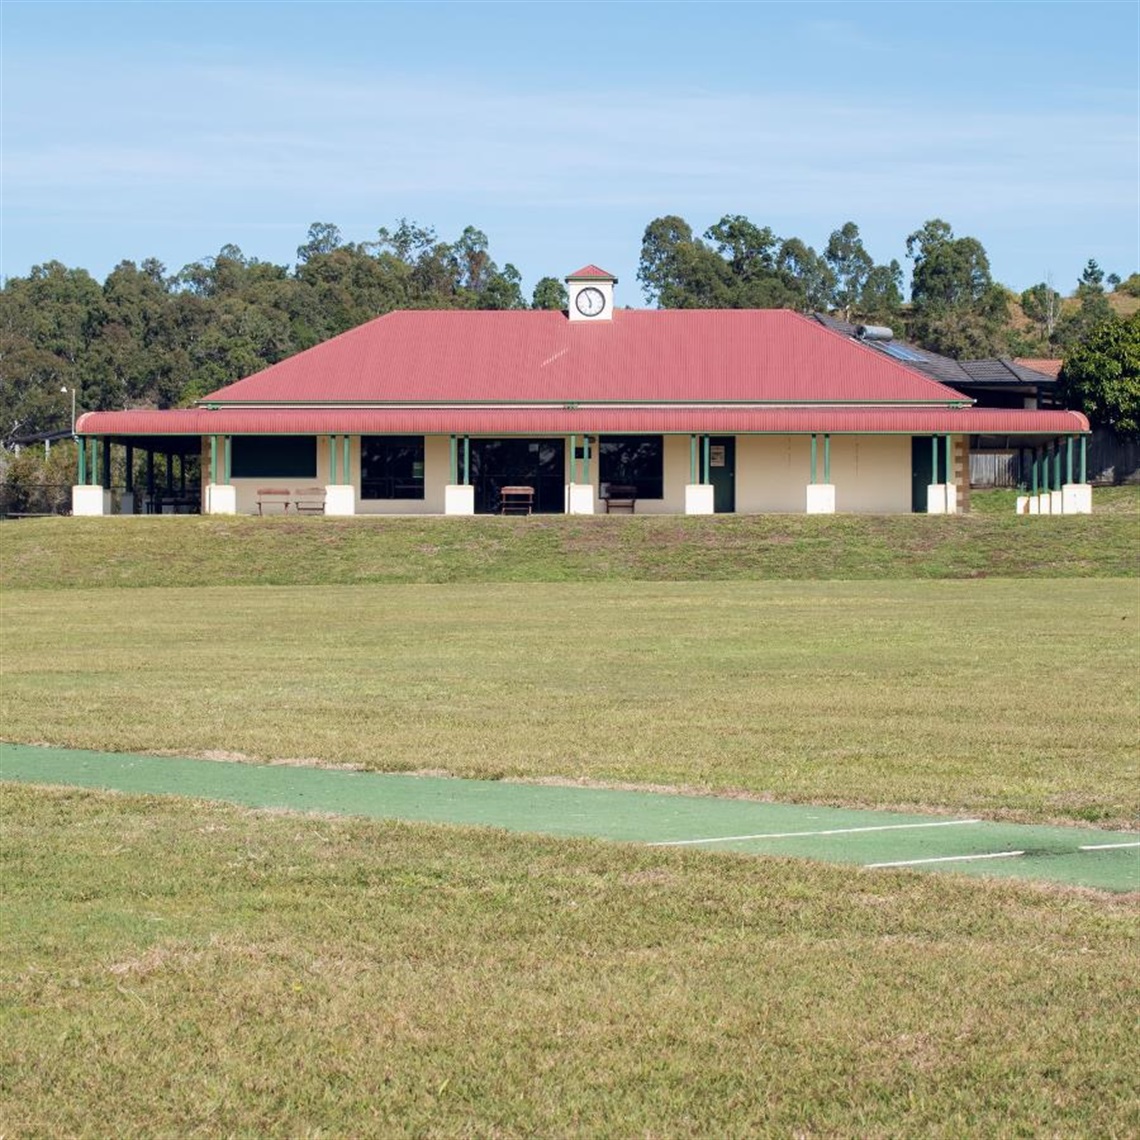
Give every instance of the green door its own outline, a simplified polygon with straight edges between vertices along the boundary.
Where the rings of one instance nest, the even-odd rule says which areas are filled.
[[[709,477],[714,490],[714,512],[719,513],[733,513],[735,509],[735,436],[716,436],[709,439]]]
[[[927,513],[927,503],[928,487],[934,480],[932,449],[932,436],[912,437],[912,513]]]

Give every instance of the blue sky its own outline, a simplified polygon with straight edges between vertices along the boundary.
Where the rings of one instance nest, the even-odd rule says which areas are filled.
[[[88,269],[101,280],[119,260],[157,256],[173,272],[231,242],[258,259],[290,264],[312,221],[334,222],[348,240],[365,241],[405,216],[452,240],[470,223],[487,233],[495,260],[517,265],[528,293],[536,280],[594,262],[619,275],[618,303],[644,304],[636,273],[643,228],[657,215],[680,214],[699,232],[731,212],[822,249],[831,231],[853,219],[876,261],[905,260],[905,236],[936,216],[984,243],[996,278],[1019,290],[1047,276],[1067,294],[1090,256],[1123,277],[1140,268],[1140,3],[706,3],[61,3],[0,0],[1,273],[16,276],[51,258]]]

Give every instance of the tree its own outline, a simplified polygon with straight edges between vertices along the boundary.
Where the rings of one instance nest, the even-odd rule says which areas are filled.
[[[777,256],[777,269],[790,293],[795,297],[794,306],[802,311],[810,312],[820,310],[826,311],[831,307],[836,281],[835,275],[823,258],[797,238],[790,238],[781,243]]]
[[[331,253],[342,245],[341,233],[337,226],[331,223],[314,222],[309,226],[307,242],[297,248],[297,261],[302,264],[315,255]]]
[[[1008,320],[1008,307],[1004,291],[993,282],[985,249],[978,240],[970,237],[956,238],[949,224],[940,219],[933,219],[907,238],[907,256],[913,260],[911,336],[933,350],[957,357],[980,357],[992,355],[1001,348],[1003,329]]]
[[[888,265],[876,265],[869,272],[861,292],[858,315],[870,323],[889,324],[900,319],[903,305],[903,273],[898,261],[894,259]]]
[[[568,307],[568,294],[563,282],[553,277],[547,276],[540,279],[536,284],[533,292],[531,308],[537,310],[563,311]]]
[[[832,232],[823,255],[835,278],[834,300],[845,320],[850,321],[861,302],[864,288],[874,266],[871,256],[864,248],[857,225],[853,222],[847,222],[839,229]]]
[[[1047,341],[1052,342],[1061,313],[1062,297],[1048,282],[1041,282],[1024,291],[1020,296],[1020,303],[1025,316],[1038,327],[1041,336]]]
[[[1125,319],[1110,317],[1096,325],[1087,336],[1067,352],[1059,378],[1059,394],[1066,404],[1080,408],[1089,418],[1093,426],[1107,427],[1125,435],[1140,437],[1140,311]]]
[[[1103,288],[1104,274],[1095,259],[1090,259],[1082,273],[1075,292],[1077,306],[1075,310],[1067,314],[1058,331],[1058,340],[1067,347],[1086,339],[1098,325],[1113,316],[1112,308]]]

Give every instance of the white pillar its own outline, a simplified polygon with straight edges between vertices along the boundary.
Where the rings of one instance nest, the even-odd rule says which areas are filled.
[[[1064,514],[1092,514],[1092,488],[1090,484],[1084,483],[1072,483],[1062,485],[1062,509]]]
[[[1014,512],[1018,515],[1033,513],[1030,508],[1031,502],[1031,496],[1017,496]]]
[[[685,488],[685,515],[710,515],[714,513],[714,488],[712,484],[688,484]]]
[[[331,484],[325,486],[325,514],[329,516],[353,516],[355,512],[355,487],[351,485],[339,485]]]
[[[567,514],[586,515],[595,513],[595,494],[593,484],[579,484],[571,483],[566,485],[565,509]]]
[[[109,515],[111,507],[111,499],[110,492],[98,485],[72,485],[72,516],[86,516],[91,517]]]
[[[465,515],[469,516],[474,514],[474,487],[470,485],[460,485],[450,484],[445,486],[444,511],[445,515]]]
[[[836,488],[834,484],[808,484],[806,488],[806,514],[834,514],[836,510]]]
[[[1050,505],[1050,514],[1055,515],[1061,515],[1063,512],[1063,492],[1059,490],[1049,491]]]
[[[236,504],[236,489],[233,485],[213,484],[207,484],[205,491],[205,513],[212,515],[233,515],[237,513]]]

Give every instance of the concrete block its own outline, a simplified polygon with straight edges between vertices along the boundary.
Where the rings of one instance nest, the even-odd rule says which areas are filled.
[[[109,515],[111,508],[111,493],[100,486],[84,485],[73,485],[72,490],[72,516],[84,516],[91,517]]]
[[[329,516],[353,516],[355,512],[355,487],[351,485],[334,485],[325,485],[325,514]]]
[[[1027,513],[1031,515],[1040,515],[1040,495],[1032,495],[1028,497],[1027,509]]]
[[[688,484],[685,488],[685,515],[710,515],[714,513],[714,489],[712,484]]]
[[[836,509],[835,484],[809,484],[806,488],[806,514],[834,514]]]
[[[566,485],[566,514],[587,515],[595,513],[595,488],[590,484],[576,484],[572,483]]]
[[[1092,488],[1090,484],[1073,483],[1062,485],[1063,514],[1092,514]]]
[[[1061,515],[1063,512],[1063,492],[1059,490],[1049,492],[1050,504],[1050,514],[1055,515]]]
[[[447,485],[445,489],[444,510],[445,515],[469,516],[474,514],[474,487],[470,485]]]
[[[1030,496],[1018,496],[1016,500],[1015,511],[1016,515],[1021,515],[1030,513],[1029,506],[1030,500]]]
[[[927,490],[927,513],[933,515],[939,515],[947,513],[946,484],[930,484]]]

